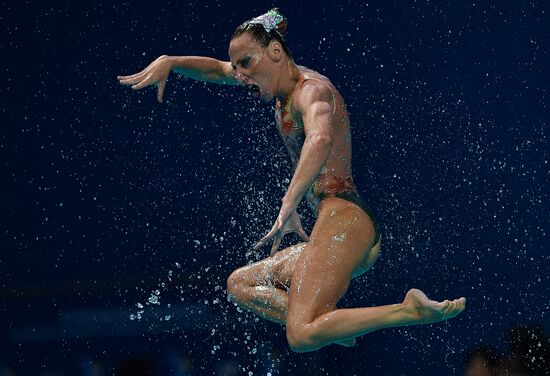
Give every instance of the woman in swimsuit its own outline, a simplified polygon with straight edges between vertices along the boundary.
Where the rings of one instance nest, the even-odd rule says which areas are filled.
[[[273,227],[256,245],[256,250],[272,241],[270,257],[234,271],[227,280],[227,294],[236,304],[269,320],[286,325],[287,340],[292,349],[299,352],[312,351],[332,343],[353,347],[358,336],[382,328],[439,322],[456,316],[465,309],[465,298],[440,302],[430,300],[418,289],[408,291],[402,303],[392,305],[339,310],[336,305],[346,292],[351,279],[361,275],[374,265],[380,250],[380,236],[375,217],[358,195],[351,176],[351,142],[349,118],[343,99],[329,80],[316,72],[295,64],[291,53],[285,43],[286,20],[277,9],[243,23],[233,34],[229,47],[230,61],[226,62],[206,57],[184,56],[179,57],[161,56],[136,75],[118,77],[120,83],[139,89],[152,85],[158,86],[158,99],[161,103],[169,72],[173,70],[196,80],[233,85],[242,84],[256,96],[268,100],[275,100],[275,112],[277,127],[294,164],[295,170]],[[316,216],[316,222],[309,237],[303,229],[296,209],[304,195]],[[283,235],[296,232],[304,241],[278,252]]]

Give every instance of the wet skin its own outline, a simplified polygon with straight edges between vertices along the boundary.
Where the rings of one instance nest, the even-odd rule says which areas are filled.
[[[297,66],[284,52],[280,44],[272,41],[267,47],[262,47],[246,33],[231,41],[229,49],[230,62],[222,62],[207,58],[178,58],[179,65],[188,76],[201,80],[221,83],[246,85],[259,98],[285,103],[292,99],[291,111],[303,131],[281,136],[296,168],[273,227],[256,245],[257,250],[267,244],[272,243],[270,257],[234,271],[228,279],[227,288],[230,298],[237,304],[275,322],[286,324],[287,340],[294,351],[311,351],[332,343],[353,347],[356,337],[378,329],[397,326],[433,323],[454,317],[465,309],[465,298],[440,302],[430,300],[419,290],[411,289],[401,303],[385,306],[350,309],[339,309],[335,306],[347,290],[350,280],[369,270],[378,258],[381,243],[373,244],[375,233],[371,218],[354,203],[335,197],[329,197],[321,201],[306,191],[315,180],[320,185],[330,186],[331,179],[351,176],[351,143],[349,117],[342,97],[327,78],[304,67]],[[119,81],[138,90],[151,84],[159,87],[159,102],[162,98],[167,76],[175,64],[161,57],[144,70],[132,76],[119,76]],[[302,227],[296,208],[303,196],[319,213],[312,233],[308,236]],[[284,234],[295,231],[305,242],[279,251],[278,247]],[[313,78],[297,87],[301,73]]]
[[[336,305],[347,289],[351,278],[359,276],[373,266],[378,256],[380,244],[373,244],[374,228],[371,219],[354,204],[338,198],[329,198],[322,201],[318,218],[309,241],[283,250],[276,260],[265,260],[235,271],[228,281],[228,290],[236,303],[274,321],[286,323],[288,343],[297,351],[311,351],[330,343],[336,343],[346,346],[353,346],[355,336],[384,327],[436,322],[456,316],[465,308],[465,298],[441,302],[430,301],[420,290],[410,290],[401,305],[358,309],[363,311],[337,310]],[[316,178],[322,184],[322,180],[337,177],[344,178],[351,175],[351,143],[349,119],[343,99],[327,78],[303,67],[296,66],[286,60],[287,66],[282,65],[276,58],[270,61],[271,51],[262,49],[251,40],[250,36],[246,35],[231,42],[229,53],[236,76],[242,84],[257,86],[261,97],[267,99],[275,98],[286,103],[292,95],[296,122],[303,122],[306,134],[281,135],[296,167],[308,137],[308,123],[318,119],[307,116],[310,92],[316,93],[316,100],[324,102],[333,112],[324,125],[331,138],[330,150]],[[296,86],[300,72],[316,79],[298,87]],[[270,239],[269,234],[260,241],[260,247]],[[339,320],[349,321],[349,327],[339,325]],[[316,205],[315,198],[308,197],[312,206]]]

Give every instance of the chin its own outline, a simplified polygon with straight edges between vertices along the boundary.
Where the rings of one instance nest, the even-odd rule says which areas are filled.
[[[260,98],[267,101],[270,101],[274,99],[274,95],[271,92],[267,91],[264,94],[262,91],[262,94]]]

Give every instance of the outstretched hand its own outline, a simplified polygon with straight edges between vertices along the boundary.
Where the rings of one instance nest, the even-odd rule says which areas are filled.
[[[158,89],[157,100],[162,103],[165,86],[172,67],[167,55],[163,55],[156,59],[148,66],[140,72],[129,76],[116,76],[120,83],[126,85],[132,85],[132,89],[138,90],[150,85],[156,85]]]
[[[254,247],[255,251],[264,246],[267,242],[273,239],[270,256],[272,256],[277,252],[283,237],[288,233],[295,232],[305,241],[309,241],[309,237],[304,230],[301,224],[300,218],[296,210],[296,209],[287,208],[283,206],[280,211],[276,221],[272,228]]]

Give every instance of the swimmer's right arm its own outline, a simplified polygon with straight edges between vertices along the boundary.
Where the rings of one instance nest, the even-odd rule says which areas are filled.
[[[125,76],[116,76],[121,84],[131,85],[133,90],[138,90],[151,85],[156,85],[158,88],[157,100],[162,103],[164,91],[169,74],[172,70],[178,73],[195,80],[230,85],[238,85],[240,84],[236,79],[230,62],[226,62],[207,57],[191,56],[169,56],[163,55],[158,58],[142,71],[133,75]]]

